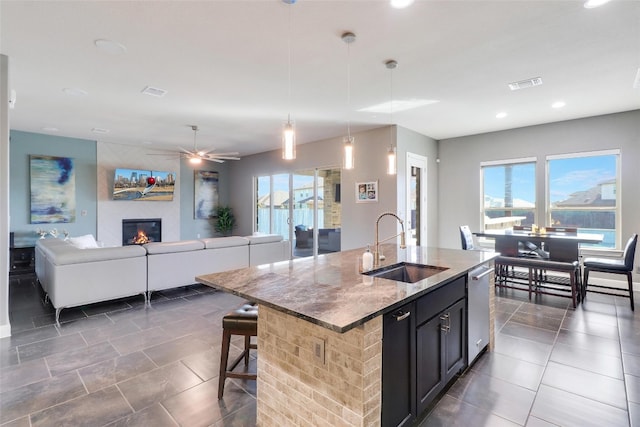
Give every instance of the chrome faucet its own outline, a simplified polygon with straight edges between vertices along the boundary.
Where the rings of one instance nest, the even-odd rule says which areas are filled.
[[[406,248],[405,239],[405,234],[404,221],[398,217],[395,213],[390,212],[386,212],[379,215],[376,221],[375,230],[375,242],[374,263],[374,267],[378,267],[380,264],[380,259],[379,244],[399,236],[401,237],[401,241],[400,248]],[[379,240],[379,222],[383,216],[392,216],[396,218],[399,222],[402,228],[402,232],[382,240]]]

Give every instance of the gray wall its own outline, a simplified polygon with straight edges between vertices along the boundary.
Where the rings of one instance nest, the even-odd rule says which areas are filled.
[[[398,206],[403,218],[406,218],[405,208],[406,204],[406,176],[409,171],[406,166],[407,153],[417,154],[427,158],[427,172],[426,179],[427,185],[426,189],[427,195],[426,212],[427,210],[427,243],[421,246],[437,246],[438,238],[438,191],[439,193],[438,165],[437,161],[438,155],[438,142],[435,140],[408,129],[397,126],[398,134],[398,154],[397,158],[398,172],[397,178]]]
[[[398,194],[399,182],[404,189],[404,166],[407,149],[423,156],[434,157],[436,146],[435,141],[411,131],[393,126],[355,134],[355,169],[342,171],[341,199],[342,221],[341,246],[343,250],[364,246],[374,241],[374,227],[377,216],[385,211],[399,212],[404,219],[404,194],[400,199]],[[280,158],[282,153],[278,150],[246,157],[239,162],[230,165],[230,177],[232,192],[230,196],[230,203],[234,208],[239,224],[238,234],[251,234],[253,230],[254,177],[262,175],[269,175],[319,167],[342,167],[342,137],[338,137],[297,146],[297,158],[292,162],[286,162]],[[355,183],[378,180],[379,188],[379,203],[356,203],[355,194]],[[386,153],[391,143],[395,143],[397,138],[399,172],[397,176],[386,175]],[[392,220],[385,220],[380,222],[380,236],[384,237],[394,234],[398,227]],[[432,200],[431,204],[435,209],[437,190],[437,176],[435,172],[429,176],[429,193]],[[435,211],[429,217],[430,229],[436,230],[437,215]]]
[[[611,149],[621,149],[621,191],[622,241],[626,241],[631,234],[640,232],[640,200],[638,186],[640,182],[640,110],[568,121],[445,140],[440,141],[439,187],[440,195],[438,199],[439,231],[439,245],[443,247],[460,248],[458,227],[462,224],[469,224],[472,230],[478,230],[480,226],[481,191],[480,184],[480,163],[484,161],[531,157],[537,157],[536,186],[538,205],[538,218],[544,218],[545,182],[545,156],[550,155]],[[636,261],[640,256],[640,251],[636,255]]]
[[[10,229],[15,232],[16,244],[23,242],[34,242],[37,237],[35,232],[37,228],[52,229],[67,229],[71,235],[96,234],[97,226],[96,220],[97,210],[96,196],[97,186],[96,163],[96,142],[94,141],[24,132],[12,130],[10,134],[10,156],[11,160],[10,175],[10,210],[11,220]],[[44,155],[69,157],[74,159],[76,195],[76,219],[75,223],[59,224],[30,224],[30,166],[29,155]],[[81,215],[81,211],[86,211],[86,215]]]

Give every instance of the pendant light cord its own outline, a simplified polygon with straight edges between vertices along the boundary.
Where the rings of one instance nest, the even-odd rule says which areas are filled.
[[[291,99],[292,88],[291,79],[291,56],[292,58],[291,51],[291,47],[292,25],[292,11],[293,3],[289,3],[288,24],[288,42],[287,40],[288,48],[288,107],[289,112],[288,115],[288,123],[290,123]]]
[[[389,124],[393,125],[393,77],[393,68],[391,68],[390,71],[390,93],[391,97],[390,102],[390,119],[391,123]]]
[[[351,135],[350,132],[350,76],[351,72],[350,59],[350,43],[347,43],[347,79],[347,133],[350,140]]]
[[[390,132],[391,140],[393,140],[393,131],[392,133],[393,120],[393,70],[397,67],[398,63],[394,60],[390,60],[385,63],[386,67],[390,70],[390,94],[391,96],[389,109],[390,111]]]

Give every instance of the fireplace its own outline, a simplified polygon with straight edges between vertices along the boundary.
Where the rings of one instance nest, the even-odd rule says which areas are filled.
[[[145,219],[122,219],[122,246],[128,245],[141,244],[152,242],[161,242],[161,226],[162,220],[159,218],[149,218]]]

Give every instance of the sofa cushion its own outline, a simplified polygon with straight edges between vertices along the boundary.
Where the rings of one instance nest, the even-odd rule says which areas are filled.
[[[62,246],[57,247],[51,254],[50,258],[53,264],[58,265],[66,265],[120,259],[125,259],[146,256],[146,251],[142,247],[135,245],[120,247],[98,248],[91,250],[82,250],[72,245],[66,247]]]
[[[198,240],[183,240],[185,241],[163,242],[158,242],[150,243],[143,245],[146,250],[148,254],[162,254],[169,253],[193,251],[198,250],[203,250],[205,246],[203,242]]]
[[[257,235],[247,236],[246,239],[248,239],[251,245],[265,243],[278,242],[283,240],[283,236],[276,234],[266,234],[264,235]]]
[[[222,248],[229,247],[248,245],[249,244],[249,240],[243,237],[235,236],[226,237],[206,238],[201,240],[204,244],[206,249]]]
[[[69,238],[69,242],[74,246],[80,249],[90,249],[99,247],[93,235],[88,234],[83,236],[73,237]]]

